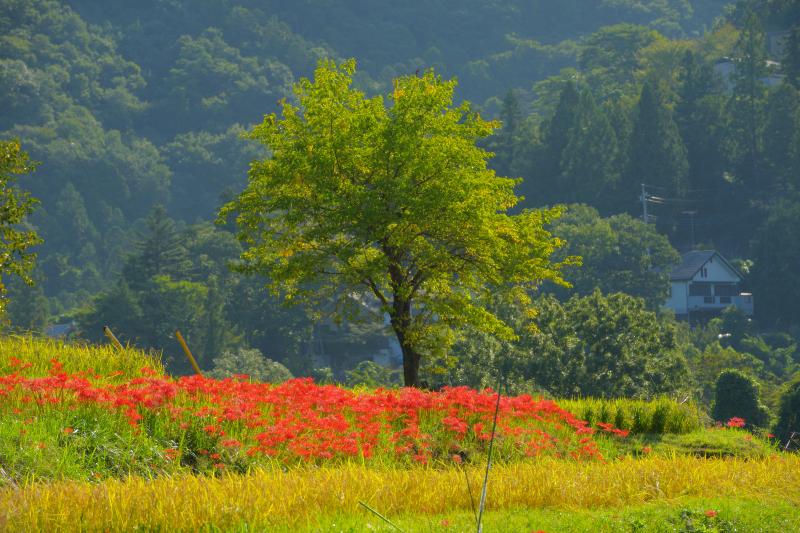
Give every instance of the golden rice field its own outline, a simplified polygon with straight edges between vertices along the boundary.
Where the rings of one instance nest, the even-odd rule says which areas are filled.
[[[441,470],[422,468],[384,470],[352,465],[291,470],[263,470],[240,476],[204,477],[191,476],[151,479],[108,480],[98,483],[76,482],[37,483],[0,489],[0,529],[12,531],[123,531],[135,529],[156,530],[240,529],[243,523],[256,528],[302,528],[324,516],[357,513],[361,500],[388,516],[438,514],[471,508],[463,471],[457,468]],[[617,508],[689,497],[712,498],[740,498],[800,505],[800,456],[776,455],[762,460],[704,459],[690,457],[626,459],[606,463],[553,460],[497,466],[492,469],[487,506],[489,510],[546,507],[568,509]],[[478,493],[483,471],[477,467],[466,470],[474,493]]]

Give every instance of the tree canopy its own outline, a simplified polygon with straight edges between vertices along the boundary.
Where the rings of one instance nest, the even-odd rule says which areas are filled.
[[[489,135],[496,126],[472,112],[468,103],[453,106],[454,81],[445,81],[430,70],[422,75],[397,78],[390,96],[369,98],[351,87],[355,61],[341,63],[321,62],[313,80],[303,79],[295,87],[296,105],[284,100],[282,116],[270,115],[250,135],[270,149],[273,157],[252,163],[247,189],[222,209],[222,217],[236,211],[240,239],[245,245],[242,270],[266,275],[271,288],[289,300],[304,303],[339,317],[360,317],[376,302],[379,321],[386,312],[403,351],[405,385],[419,385],[420,359],[450,346],[456,328],[467,325],[506,338],[514,338],[514,331],[485,307],[483,298],[494,292],[524,302],[543,279],[561,283],[560,266],[575,262],[573,257],[556,264],[549,257],[562,244],[543,227],[559,215],[560,209],[529,210],[513,216],[505,213],[519,201],[514,192],[515,180],[498,176],[486,166],[490,153],[476,146],[476,141]]]
[[[29,159],[27,153],[21,150],[18,140],[0,141],[0,315],[4,312],[6,305],[5,297],[6,293],[5,280],[9,275],[16,275],[31,285],[32,281],[29,275],[37,255],[28,249],[42,241],[33,230],[20,229],[19,226],[34,209],[37,201],[26,192],[20,190],[15,186],[16,176],[27,174],[33,171],[35,165]]]

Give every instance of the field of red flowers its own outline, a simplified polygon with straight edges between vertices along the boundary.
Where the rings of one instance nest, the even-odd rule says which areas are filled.
[[[59,446],[69,446],[70,439],[77,441],[97,431],[98,415],[116,420],[115,426],[126,425],[133,435],[144,436],[160,445],[163,461],[193,467],[204,465],[219,469],[266,459],[286,464],[304,462],[367,461],[413,463],[469,462],[485,449],[491,434],[497,396],[492,390],[478,391],[463,387],[449,388],[434,392],[415,389],[383,390],[350,390],[331,385],[320,386],[307,379],[295,379],[279,385],[250,382],[245,375],[223,381],[196,376],[172,378],[143,366],[136,376],[123,376],[121,372],[100,375],[90,370],[66,373],[60,360],[51,359],[47,375],[26,375],[31,363],[13,357],[8,361],[9,373],[0,376],[0,415],[30,422],[49,413],[62,413]],[[628,432],[600,422],[593,428],[552,401],[522,396],[500,398],[495,444],[498,460],[545,456],[590,460],[603,459],[594,436],[597,431],[623,438]],[[25,422],[19,425],[20,439],[27,431]]]

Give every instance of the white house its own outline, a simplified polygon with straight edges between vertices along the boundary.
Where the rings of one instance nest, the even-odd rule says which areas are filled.
[[[670,272],[670,294],[665,306],[673,310],[677,317],[687,319],[710,317],[718,314],[727,307],[733,305],[742,310],[746,316],[753,316],[753,294],[740,292],[740,284],[743,277],[721,254],[712,250],[688,252],[682,256],[682,262]]]

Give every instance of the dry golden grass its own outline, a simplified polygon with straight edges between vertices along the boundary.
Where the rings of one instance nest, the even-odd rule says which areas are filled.
[[[356,513],[359,499],[389,515],[449,512],[470,507],[462,470],[455,469],[376,469],[353,465],[348,467],[261,471],[245,476],[205,477],[111,480],[96,484],[73,482],[38,484],[0,490],[0,529],[48,531],[158,529],[194,530],[212,524],[224,530],[245,524],[258,527],[304,525],[324,515]],[[604,464],[553,460],[498,466],[492,469],[488,498],[488,509],[531,507],[585,508],[626,506],[690,496],[751,498],[800,504],[800,457],[780,455],[761,460],[703,459],[689,457],[629,459]],[[468,470],[474,494],[478,493],[482,470],[478,466]]]

